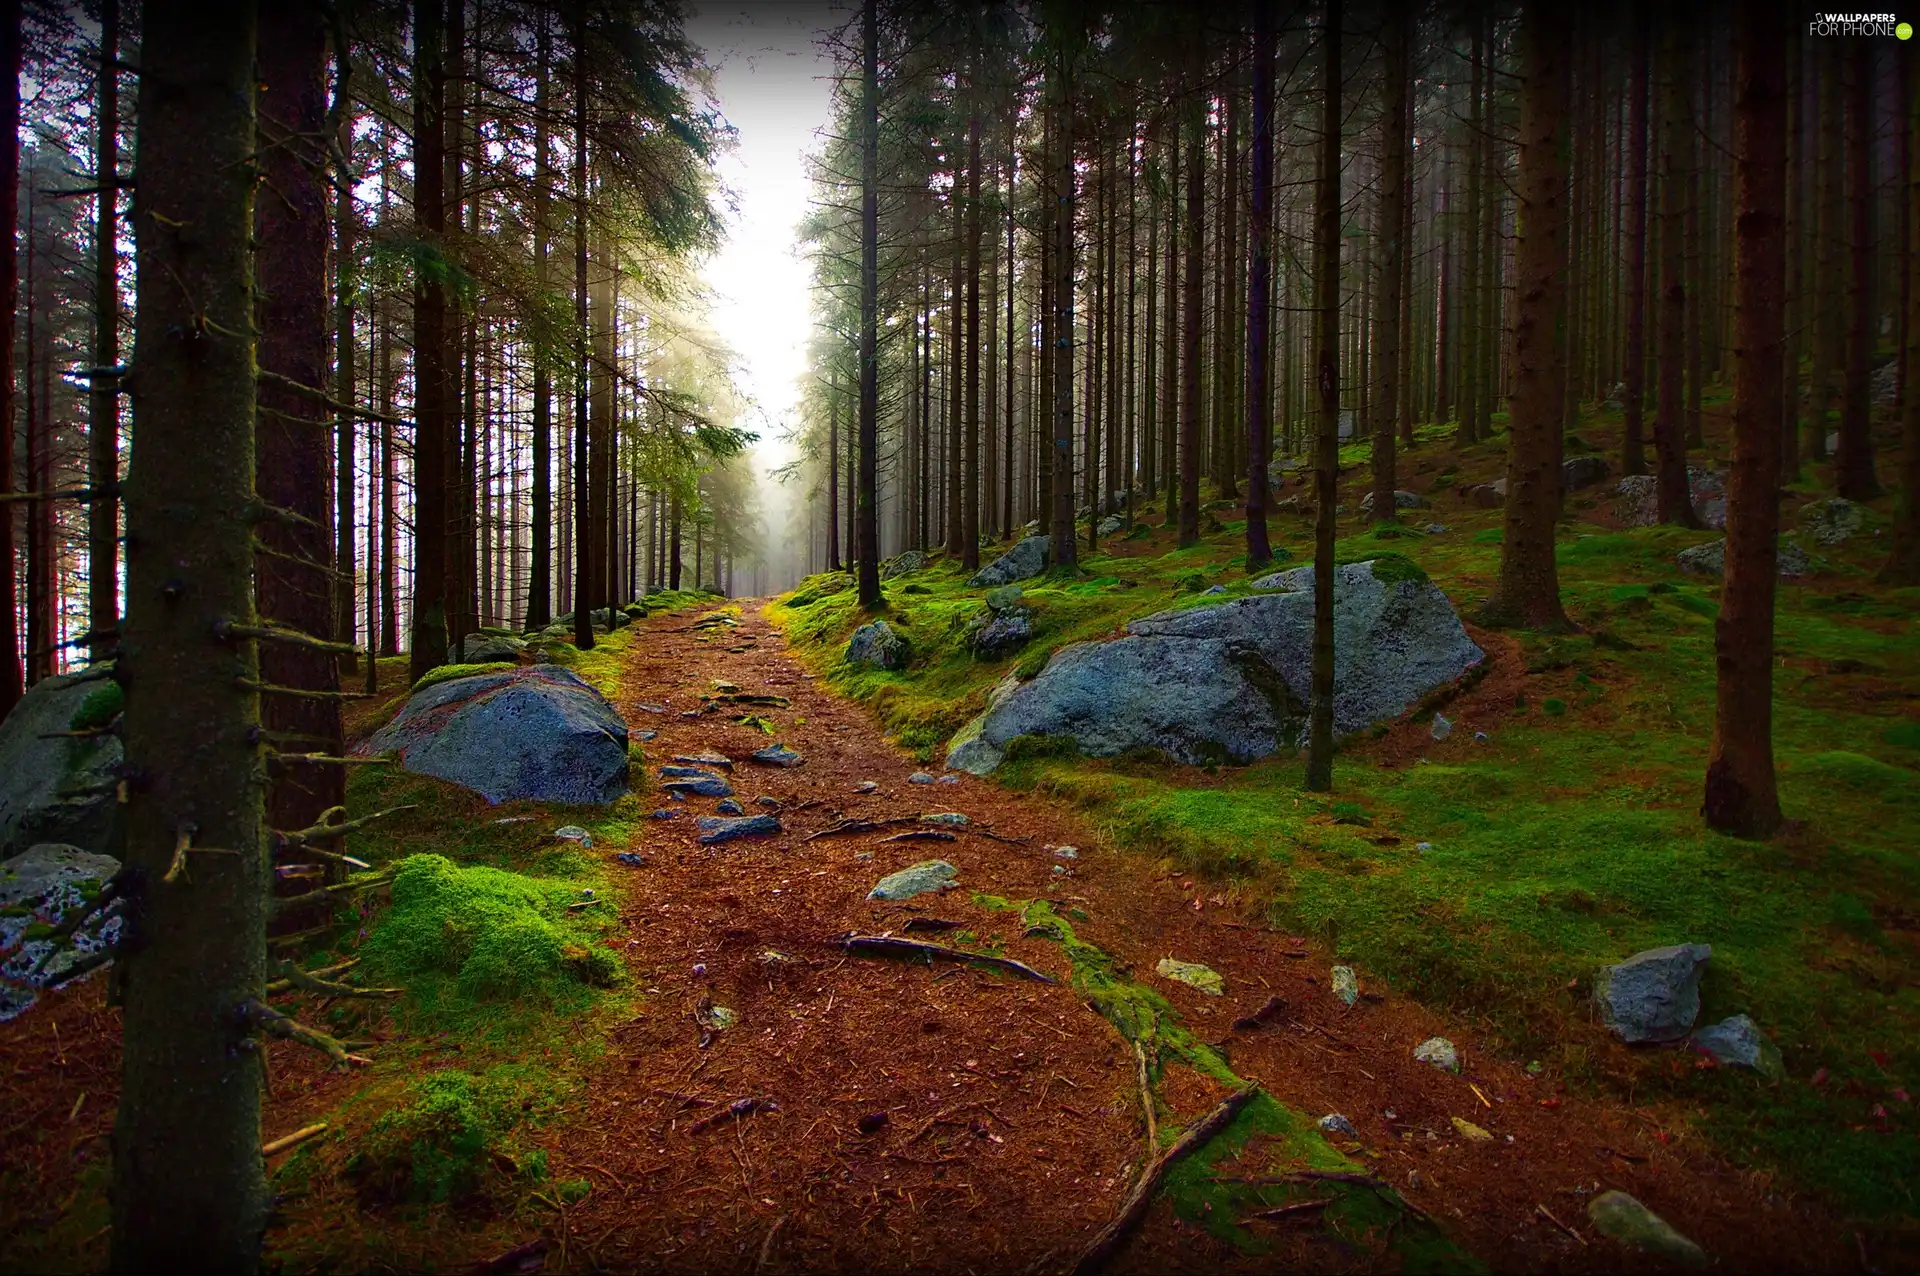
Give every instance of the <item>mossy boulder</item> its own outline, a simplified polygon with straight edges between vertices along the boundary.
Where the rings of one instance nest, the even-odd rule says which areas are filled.
[[[974,575],[968,583],[975,587],[992,588],[1040,576],[1047,570],[1050,554],[1050,541],[1046,536],[1033,535],[1021,539],[1003,555]]]
[[[850,639],[845,655],[847,664],[885,670],[898,670],[905,667],[912,653],[908,639],[883,620],[876,620],[857,629]]]
[[[404,769],[457,783],[485,796],[491,802],[530,799],[578,804],[613,803],[628,790],[628,730],[625,722],[601,693],[568,669],[551,663],[454,676],[420,689],[391,723],[355,749],[362,756],[395,755]]]
[[[96,853],[119,854],[119,812],[114,788],[124,753],[118,735],[70,736],[65,733],[94,731],[108,726],[122,709],[122,690],[111,679],[111,665],[100,663],[83,672],[44,679],[33,685],[0,725],[0,860],[16,855],[39,843],[65,843]]]

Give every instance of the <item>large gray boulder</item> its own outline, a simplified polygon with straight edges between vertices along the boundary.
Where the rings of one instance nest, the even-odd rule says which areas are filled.
[[[404,769],[457,783],[484,795],[490,802],[529,799],[578,804],[610,804],[628,791],[628,728],[623,719],[599,692],[565,667],[545,664],[441,682],[416,693],[393,721],[355,749],[361,755],[396,755]]]
[[[0,865],[0,952],[9,954],[0,965],[0,1022],[14,1018],[34,1003],[39,989],[56,986],[76,976],[76,968],[98,968],[88,959],[117,940],[122,922],[116,904],[109,904],[82,925],[48,958],[54,940],[25,937],[36,926],[55,926],[96,898],[101,888],[120,868],[117,859],[63,844],[38,844]]]
[[[1033,535],[1020,540],[1002,556],[976,573],[969,581],[970,586],[991,588],[1039,576],[1047,569],[1049,557],[1050,541],[1046,536]]]
[[[1799,521],[1813,539],[1821,545],[1834,545],[1844,542],[1864,529],[1866,521],[1864,507],[1844,498],[1836,497],[1811,503],[1800,511]]]
[[[1679,1040],[1691,1031],[1700,1011],[1699,986],[1703,970],[1711,955],[1711,945],[1690,943],[1641,951],[1618,965],[1602,968],[1595,978],[1593,995],[1605,1023],[1621,1041],[1631,1044]]]
[[[1681,570],[1699,575],[1720,576],[1724,573],[1725,539],[1720,539],[1681,551],[1674,561]],[[1785,579],[1796,579],[1814,571],[1817,563],[1792,540],[1783,538],[1779,541],[1776,560],[1778,576]]]
[[[118,708],[118,687],[109,679],[109,666],[97,665],[84,672],[43,679],[29,689],[0,726],[0,859],[14,856],[39,843],[64,843],[91,851],[118,853],[119,810],[114,791],[123,751],[118,735],[77,738],[64,734],[79,728],[105,725]]]
[[[1583,455],[1564,458],[1561,469],[1561,482],[1563,492],[1575,491],[1601,483],[1610,476],[1611,466],[1604,457],[1597,455]]]
[[[984,775],[1001,764],[1007,742],[1021,735],[1068,737],[1087,756],[1112,756],[1134,747],[1155,748],[1184,763],[1249,762],[1300,743],[1304,735],[1312,662],[1312,567],[1303,567],[1255,581],[1256,588],[1273,591],[1135,620],[1120,640],[1065,646],[1030,682],[1002,681],[984,713],[952,739],[948,767]],[[1335,730],[1346,734],[1397,716],[1427,692],[1456,678],[1483,659],[1442,592],[1403,560],[1380,560],[1339,567],[1335,587]]]
[[[1618,498],[1616,513],[1622,526],[1654,526],[1657,522],[1657,478],[1651,474],[1625,476],[1616,487]],[[1688,471],[1691,501],[1704,526],[1715,529],[1725,528],[1726,506],[1724,475],[1719,472],[1690,467]]]
[[[905,667],[910,656],[910,646],[906,638],[882,620],[876,620],[857,629],[852,636],[845,653],[846,662],[851,665],[863,665],[884,670],[898,670]]]
[[[974,655],[981,660],[995,660],[1003,657],[1023,646],[1032,638],[1034,632],[1029,608],[1015,607],[996,613],[990,612],[978,619],[968,632],[967,642]]]
[[[883,563],[880,575],[884,582],[924,568],[927,562],[927,555],[919,550],[908,550]]]
[[[1394,495],[1394,506],[1396,510],[1426,508],[1429,502],[1419,494],[1408,490],[1395,490]],[[1374,495],[1370,490],[1363,497],[1360,506],[1361,511],[1369,514],[1373,511]]]

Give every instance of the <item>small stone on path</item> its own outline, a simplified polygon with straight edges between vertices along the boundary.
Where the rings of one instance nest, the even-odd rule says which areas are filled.
[[[778,819],[770,813],[743,817],[701,817],[697,823],[699,832],[698,843],[705,845],[712,845],[744,837],[778,834],[783,831]]]
[[[1602,1234],[1623,1244],[1691,1265],[1706,1265],[1707,1257],[1698,1245],[1678,1232],[1634,1197],[1622,1191],[1610,1190],[1596,1197],[1588,1206],[1588,1214],[1597,1230]]]
[[[916,771],[909,776],[908,783],[918,785],[929,785],[935,782],[935,777],[925,771]]]
[[[1186,984],[1208,995],[1223,996],[1224,989],[1222,976],[1205,965],[1180,961],[1168,957],[1160,960],[1155,969],[1162,977]]]
[[[1413,1056],[1417,1061],[1425,1062],[1449,1072],[1457,1074],[1460,1070],[1460,1063],[1456,1047],[1448,1040],[1442,1037],[1433,1037],[1421,1043],[1414,1049]]]
[[[734,764],[730,758],[713,752],[706,752],[698,754],[673,756],[673,762],[699,767],[715,767],[725,770],[731,770]]]
[[[798,766],[803,760],[802,755],[784,744],[775,744],[754,751],[750,756],[751,761],[763,764],[785,767]]]
[[[1318,1127],[1325,1133],[1336,1134],[1351,1138],[1359,1138],[1359,1132],[1343,1114],[1329,1113],[1318,1120]]]
[[[1078,858],[1077,848],[1071,845],[1065,845],[1052,848],[1052,854],[1058,858],[1070,860]]]
[[[649,742],[658,737],[658,731],[654,729],[638,729],[631,733],[633,739],[640,742]]]
[[[572,825],[567,825],[556,829],[552,835],[557,840],[573,842],[578,842],[584,848],[592,848],[592,839],[590,833],[583,827]]]
[[[860,794],[869,794],[877,791],[879,787],[877,782],[870,780],[866,780],[857,783],[853,788],[853,792]]]
[[[651,812],[650,818],[658,820],[667,820],[677,818],[681,813],[678,809],[660,808]]]
[[[962,813],[947,812],[943,813],[931,813],[920,815],[921,823],[953,828],[965,828],[970,822],[968,816]]]
[[[615,854],[614,859],[621,864],[631,867],[644,867],[647,862],[643,855],[633,852],[620,852]]]
[[[1360,987],[1355,971],[1349,966],[1336,966],[1331,969],[1331,981],[1332,991],[1347,1005],[1352,1006],[1360,997]]]
[[[1771,1079],[1785,1079],[1784,1064],[1779,1051],[1749,1016],[1740,1014],[1700,1029],[1691,1036],[1692,1044],[1722,1064],[1748,1067]]]
[[[867,899],[894,902],[908,899],[921,894],[941,892],[957,884],[957,868],[944,860],[929,860],[920,862],[886,876],[869,892]]]
[[[1452,722],[1442,715],[1436,714],[1432,722],[1431,733],[1432,738],[1437,741],[1442,741],[1448,738],[1452,730]]]
[[[1479,1126],[1460,1117],[1456,1116],[1450,1119],[1454,1127],[1464,1137],[1473,1142],[1491,1142],[1493,1137],[1490,1132]]]
[[[755,804],[762,807],[770,809],[778,809],[781,805],[780,800],[768,795],[761,795],[755,798]]]
[[[719,802],[715,807],[716,814],[735,816],[742,815],[746,812],[738,801],[728,798]]]
[[[648,702],[639,702],[634,706],[639,710],[656,714],[660,714],[665,712],[665,706],[661,704]]]
[[[671,779],[662,785],[663,790],[680,796],[731,797],[734,792],[729,782],[716,775],[707,774],[696,777]]]
[[[960,782],[959,777],[955,774],[949,773],[938,777],[936,782],[942,784],[956,785]]]

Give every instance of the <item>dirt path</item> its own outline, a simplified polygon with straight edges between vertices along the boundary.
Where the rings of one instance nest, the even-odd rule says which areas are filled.
[[[1479,1049],[1478,1035],[1391,994],[1346,1007],[1329,993],[1326,958],[1199,884],[1135,856],[1108,851],[1075,815],[971,777],[924,787],[907,782],[917,765],[883,740],[865,712],[830,695],[785,652],[784,638],[747,602],[737,629],[693,629],[687,615],[655,619],[634,646],[621,705],[653,764],[713,750],[735,759],[731,781],[749,814],[777,799],[785,833],[706,848],[693,825],[715,800],[658,801],[680,815],[642,825],[625,915],[633,973],[652,996],[643,1015],[620,1030],[583,1122],[561,1137],[555,1170],[596,1178],[595,1192],[566,1216],[564,1269],[1058,1271],[1119,1208],[1146,1144],[1131,1046],[1065,983],[1069,965],[1058,943],[1023,935],[1018,915],[973,903],[971,891],[1079,909],[1078,933],[1170,999],[1189,1028],[1282,1103],[1310,1117],[1342,1112],[1360,1135],[1337,1143],[1435,1217],[1456,1244],[1498,1270],[1640,1269],[1650,1264],[1592,1233],[1583,1206],[1598,1189],[1628,1189],[1731,1269],[1853,1266],[1832,1224],[1727,1167],[1656,1113],[1578,1099]],[[1267,1225],[1275,1250],[1251,1260],[1159,1202],[1113,1271],[1245,1268],[1391,1271],[1401,1262],[1382,1236],[1342,1236],[1305,1219]],[[837,941],[848,933],[900,932],[912,917],[945,919],[1062,982],[1046,985],[971,968],[848,957]],[[803,840],[843,816],[881,818],[953,810],[1015,843],[963,830],[953,842],[883,842],[893,831]],[[962,889],[895,905],[864,899],[883,874],[933,856],[957,865]],[[1194,1071],[1169,1066],[1159,1089],[1162,1124],[1187,1123],[1227,1091]],[[791,702],[765,710],[778,735],[697,710],[716,679]],[[1209,997],[1153,973],[1164,956],[1205,963],[1225,976],[1225,997]],[[1447,1035],[1466,1061],[1458,1078],[1411,1059],[1415,1043]],[[738,1013],[738,1022],[703,1045],[694,1014],[705,998]],[[745,756],[778,738],[806,757],[791,770],[753,765]],[[1231,1023],[1278,995],[1288,1008],[1266,1031],[1234,1032]],[[771,1099],[779,1109],[700,1125],[736,1099]],[[1232,1174],[1271,1173],[1254,1142]],[[1485,1142],[1462,1136],[1456,1116],[1492,1133]],[[1071,862],[1050,853],[1063,843],[1081,850]]]

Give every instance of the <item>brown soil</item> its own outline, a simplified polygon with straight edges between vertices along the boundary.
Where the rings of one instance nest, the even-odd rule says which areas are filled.
[[[1684,1113],[1577,1096],[1482,1047],[1483,1034],[1375,986],[1351,1009],[1330,994],[1325,955],[1246,913],[1219,887],[1108,847],[1077,815],[975,778],[928,786],[907,783],[917,765],[881,738],[868,715],[818,686],[751,602],[737,629],[692,630],[684,617],[657,618],[635,642],[619,706],[635,729],[654,728],[649,761],[715,750],[732,757],[738,800],[778,799],[784,834],[703,848],[693,825],[712,800],[658,801],[681,815],[642,823],[625,898],[626,952],[646,1009],[620,1028],[582,1103],[543,1136],[555,1178],[590,1178],[588,1199],[552,1209],[544,1271],[1062,1271],[1121,1204],[1144,1156],[1144,1129],[1131,1049],[1072,989],[967,967],[848,956],[838,941],[848,933],[902,932],[913,917],[944,919],[1058,980],[1069,972],[1059,947],[971,900],[971,890],[1017,899],[1045,895],[1086,912],[1078,932],[1170,998],[1190,1028],[1281,1102],[1310,1116],[1342,1112],[1361,1136],[1341,1145],[1435,1219],[1459,1246],[1500,1271],[1659,1270],[1592,1231],[1583,1207],[1597,1189],[1625,1188],[1702,1245],[1724,1270],[1855,1268],[1855,1241],[1815,1208],[1723,1163],[1687,1130]],[[95,981],[0,1029],[10,1122],[0,1135],[4,1230],[52,1227],[89,1167],[101,1164],[117,1080],[118,1026]],[[1113,1270],[1397,1270],[1387,1236],[1343,1236],[1308,1217],[1255,1225],[1275,1248],[1251,1259],[1180,1219],[1160,1201]],[[384,1251],[404,1266],[458,1267],[536,1236],[524,1219],[409,1229],[359,1207],[348,1189],[319,1185],[299,1212],[299,1231],[386,1231]],[[286,1133],[338,1103],[356,1082],[276,1043],[268,1136]],[[947,809],[972,819],[955,841],[882,843],[890,831],[804,840],[843,816],[884,818]],[[936,856],[957,865],[963,889],[902,904],[868,903],[864,895],[884,873]],[[792,701],[768,710],[778,737],[699,708],[714,678]],[[1170,1066],[1159,1089],[1163,1125],[1193,1120],[1224,1095],[1216,1081]],[[1206,963],[1225,977],[1226,996],[1212,998],[1152,973],[1162,956]],[[1466,1063],[1459,1078],[1412,1060],[1412,1047],[1435,1034],[1452,1039]],[[1476,723],[1512,700],[1497,671],[1465,696],[1461,716]],[[1217,1173],[1253,1177],[1285,1169],[1259,1140]],[[806,755],[793,770],[757,767],[745,755],[777,738]],[[704,1046],[694,1012],[705,997],[739,1014]],[[1258,1032],[1230,1028],[1276,995],[1287,1010]],[[739,1098],[779,1106],[698,1127]],[[1381,763],[1397,763],[1408,746],[1392,736],[1376,743]],[[1455,1116],[1491,1132],[1490,1142],[1462,1137]],[[82,1249],[97,1263],[105,1254],[97,1232]]]

